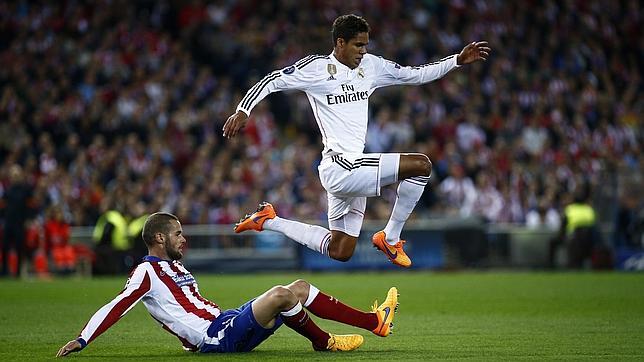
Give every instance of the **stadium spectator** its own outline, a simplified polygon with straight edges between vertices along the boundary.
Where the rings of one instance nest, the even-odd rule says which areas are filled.
[[[613,242],[614,246],[619,248],[644,249],[644,208],[642,207],[641,190],[637,189],[622,195],[617,213],[617,219],[615,223],[615,228],[613,238]]]
[[[95,244],[96,258],[97,260],[93,271],[98,274],[109,274],[125,272],[131,269],[139,259],[145,255],[147,250],[141,238],[141,232],[145,220],[147,216],[145,204],[134,195],[139,195],[143,191],[130,190],[135,193],[126,195],[123,192],[120,200],[113,200],[105,199],[105,208],[111,203],[112,207],[107,209],[99,218],[94,228],[92,237]],[[120,188],[120,185],[114,185],[115,188]]]
[[[534,209],[530,210],[526,215],[526,226],[530,229],[544,229],[552,231],[559,231],[561,226],[561,217],[559,213],[545,197],[538,201],[538,206]]]
[[[473,193],[474,197],[470,199],[466,199],[466,203],[462,206],[461,215],[466,217],[471,216],[475,216],[482,217],[485,222],[495,222],[499,221],[501,212],[504,206],[502,196],[493,184],[490,176],[485,172],[480,172],[476,178],[475,190]]]
[[[43,230],[42,220],[36,218],[32,218],[26,221],[25,236],[25,247],[24,260],[20,271],[20,275],[25,276],[31,275],[32,273],[38,277],[43,278],[49,277],[49,264],[46,252],[46,242]]]
[[[48,211],[46,220],[43,227],[45,239],[46,248],[53,262],[54,271],[61,274],[68,274],[76,270],[77,256],[73,246],[69,243],[70,237],[70,225],[65,221],[62,209],[58,206],[51,206]]]
[[[115,298],[96,312],[87,323],[76,339],[70,341],[58,350],[57,357],[61,357],[81,350],[115,323],[140,300],[154,319],[166,330],[179,338],[185,350],[205,352],[246,352],[252,350],[269,337],[283,324],[310,340],[315,351],[350,351],[362,346],[363,337],[357,334],[335,335],[321,330],[310,317],[307,311],[321,318],[332,320],[368,330],[384,338],[390,333],[398,296],[397,289],[393,287],[389,290],[386,300],[379,306],[376,302],[371,313],[357,310],[324,293],[304,280],[297,280],[286,286],[275,286],[266,292],[235,309],[223,310],[216,304],[202,297],[194,277],[180,262],[186,242],[181,224],[175,215],[164,213],[155,213],[148,217],[143,228],[143,238],[148,248],[148,254],[132,272],[126,283],[125,289]]]
[[[539,126],[538,119],[535,117],[530,118],[528,126],[524,128],[521,134],[521,140],[523,148],[525,152],[532,156],[538,156],[542,154],[544,150],[544,147],[548,139],[548,135],[546,129],[540,125]]]
[[[597,225],[596,213],[593,207],[589,203],[589,196],[587,188],[582,185],[576,190],[572,199],[564,208],[559,236],[558,238],[551,240],[550,251],[550,262],[553,266],[557,248],[562,244],[566,247],[567,259],[567,266],[571,268],[579,268],[591,266],[591,258],[595,250],[599,250],[602,246],[601,239]]]
[[[599,246],[600,239],[598,230],[596,227],[596,214],[589,202],[589,195],[586,194],[576,195],[573,203],[568,205],[564,209],[564,215],[562,225],[566,231],[568,246],[568,267],[578,268],[582,267],[584,263],[589,261],[595,247]]]
[[[146,219],[150,215],[146,213],[145,203],[133,199],[133,203],[130,207],[132,216],[128,222],[127,229],[128,239],[131,246],[130,255],[134,262],[147,254],[147,248],[142,238],[142,232]]]
[[[278,217],[270,203],[262,203],[256,213],[249,215],[234,227],[236,232],[251,230],[261,231],[265,229],[279,232],[312,250],[340,261],[348,261],[354,252],[364,217],[367,197],[380,196],[380,187],[398,183],[397,195],[390,218],[384,229],[373,235],[373,245],[383,252],[394,264],[404,267],[411,267],[411,261],[403,249],[404,240],[399,239],[402,228],[422,195],[431,174],[432,165],[427,155],[416,153],[364,153],[367,133],[369,97],[377,88],[407,84],[424,84],[441,78],[454,68],[486,59],[491,50],[485,41],[468,43],[460,52],[431,63],[418,66],[404,66],[367,53],[370,27],[364,18],[352,14],[337,17],[332,25],[333,50],[330,56],[311,55],[296,62],[289,67],[272,72],[251,88],[242,99],[233,115],[228,118],[223,128],[223,137],[232,138],[247,124],[252,109],[270,93],[289,90],[301,90],[306,93],[319,125],[323,143],[322,160],[318,168],[321,182],[327,192],[329,229]],[[379,114],[377,128],[382,134],[372,143],[375,150],[381,152],[389,148],[390,137],[383,122],[387,121],[389,113],[384,107]]]
[[[12,164],[9,169],[8,183],[2,199],[4,219],[3,237],[2,244],[2,276],[12,275],[18,277],[22,270],[22,264],[28,252],[28,246],[26,242],[26,233],[27,221],[34,218],[33,190],[33,186],[28,183],[25,175],[21,166],[17,164]],[[15,270],[10,270],[9,263],[12,254],[16,256],[16,263]]]
[[[127,267],[125,261],[128,252],[131,248],[127,230],[128,222],[126,216],[120,211],[120,207],[114,207],[106,210],[99,218],[94,228],[92,237],[95,244],[95,251],[97,258],[93,271],[96,274],[113,274],[126,271]]]
[[[439,194],[443,202],[441,203],[445,206],[444,213],[448,215],[463,215],[465,205],[473,203],[473,201],[476,197],[476,189],[472,179],[465,175],[463,166],[457,162],[450,165],[450,175],[442,181],[439,186]]]

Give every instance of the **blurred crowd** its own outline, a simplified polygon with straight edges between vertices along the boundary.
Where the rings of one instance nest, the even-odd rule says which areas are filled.
[[[330,26],[337,15],[353,12],[364,16],[371,25],[369,51],[404,65],[423,64],[457,52],[468,42],[487,39],[494,51],[487,62],[456,70],[441,80],[421,87],[397,87],[380,90],[372,96],[366,152],[424,152],[435,164],[431,182],[412,217],[479,216],[487,221],[558,226],[558,215],[580,187],[620,204],[608,216],[626,215],[626,223],[642,221],[643,121],[644,107],[642,74],[644,39],[641,35],[643,13],[637,1],[398,1],[394,0],[274,1],[67,1],[7,1],[0,3],[0,188],[4,221],[14,220],[9,203],[24,200],[21,216],[27,224],[44,225],[49,215],[58,214],[70,226],[94,225],[107,210],[117,210],[131,218],[157,210],[175,213],[186,223],[233,223],[265,198],[285,217],[326,221],[326,197],[316,175],[322,142],[304,94],[272,94],[254,110],[243,137],[225,141],[220,134],[223,124],[247,89],[271,70],[282,68],[311,53],[328,54],[332,49]],[[369,203],[366,218],[385,219],[396,191],[391,188]]]

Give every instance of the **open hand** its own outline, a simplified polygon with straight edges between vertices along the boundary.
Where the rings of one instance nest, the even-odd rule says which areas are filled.
[[[473,42],[465,46],[457,57],[457,64],[461,65],[467,64],[480,60],[486,61],[491,49],[488,45],[488,41],[482,41],[478,42]]]
[[[242,111],[238,111],[229,117],[225,123],[223,127],[223,136],[227,138],[231,138],[236,136],[239,131],[244,128],[248,120],[248,116]]]
[[[72,340],[62,347],[61,347],[56,355],[56,357],[63,357],[73,352],[74,352],[78,351],[82,349],[82,347],[81,343],[76,340]]]

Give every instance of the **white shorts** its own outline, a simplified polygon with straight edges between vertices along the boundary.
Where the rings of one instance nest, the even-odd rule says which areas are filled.
[[[366,207],[366,197],[379,196],[381,187],[397,182],[400,157],[400,154],[386,153],[378,153],[364,154],[360,153],[352,154],[345,153],[324,157],[318,168],[321,183],[327,192],[328,202],[328,220],[330,229],[340,231],[355,237],[359,236]]]

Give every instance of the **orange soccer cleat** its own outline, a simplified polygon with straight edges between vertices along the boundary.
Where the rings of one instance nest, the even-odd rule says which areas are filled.
[[[326,348],[322,349],[316,348],[314,345],[314,350],[321,351],[351,351],[356,349],[362,345],[364,341],[364,337],[360,335],[356,334],[342,335],[329,334],[330,336]]]
[[[404,240],[400,240],[394,245],[389,245],[386,241],[386,236],[384,231],[379,231],[373,235],[372,240],[373,246],[381,251],[395,264],[404,267],[410,267],[412,263],[410,259],[404,251],[403,248]]]
[[[262,231],[264,222],[268,219],[272,219],[276,217],[276,213],[271,203],[265,202],[261,202],[254,213],[249,215],[248,214],[237,223],[234,228],[235,233],[240,233],[249,230]]]
[[[398,302],[398,293],[397,288],[391,287],[388,292],[385,300],[379,307],[376,299],[373,306],[372,312],[376,313],[378,318],[378,325],[372,332],[378,336],[385,337],[391,333],[393,328],[393,320],[395,312],[397,312],[399,303]]]

